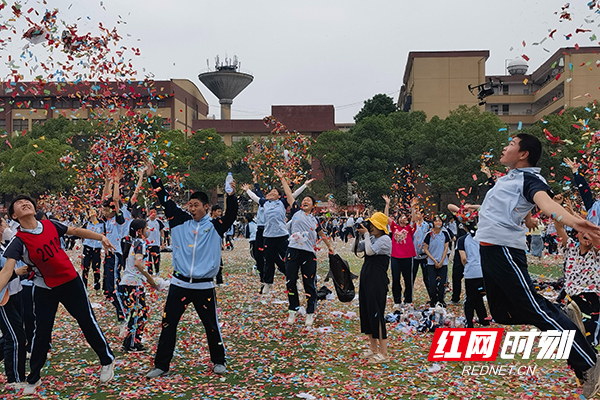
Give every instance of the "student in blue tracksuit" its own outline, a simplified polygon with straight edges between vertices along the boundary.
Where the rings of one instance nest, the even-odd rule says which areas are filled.
[[[528,272],[526,253],[526,230],[522,228],[522,223],[534,206],[538,206],[545,214],[586,234],[592,239],[600,239],[600,227],[590,222],[572,215],[552,199],[550,189],[543,177],[539,173],[540,169],[535,167],[542,154],[542,145],[536,137],[526,134],[517,134],[503,150],[500,162],[509,168],[507,174],[498,180],[492,189],[487,192],[479,213],[478,229],[475,238],[480,244],[481,263],[487,298],[492,316],[497,323],[509,325],[533,325],[542,331],[555,330],[561,331],[570,330],[576,331],[568,363],[583,383],[583,396],[587,398],[593,397],[600,388],[600,363],[597,355],[575,323],[555,305],[537,293]],[[529,228],[538,223],[533,219],[532,223],[525,223]],[[581,313],[572,313],[577,315],[578,322],[582,320]]]
[[[162,322],[162,327],[153,369],[147,373],[146,377],[153,378],[166,374],[169,369],[176,343],[177,326],[188,304],[192,302],[205,328],[214,373],[221,374],[226,373],[225,360],[225,349],[219,327],[217,316],[217,306],[214,279],[219,270],[221,255],[221,245],[223,235],[237,218],[238,205],[235,193],[235,182],[231,183],[233,191],[227,195],[225,216],[212,220],[208,212],[210,208],[208,197],[204,192],[194,192],[189,199],[187,213],[175,204],[158,178],[154,176],[154,166],[147,161],[146,172],[169,220],[173,243],[173,276],[167,297]]]

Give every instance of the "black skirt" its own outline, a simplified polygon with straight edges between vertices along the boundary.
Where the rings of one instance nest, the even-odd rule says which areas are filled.
[[[359,297],[359,311],[361,328],[361,332],[371,336],[376,339],[387,339],[387,335],[385,323],[385,311],[389,280],[388,277],[388,269],[390,260],[390,256],[380,255],[366,256],[360,274]]]

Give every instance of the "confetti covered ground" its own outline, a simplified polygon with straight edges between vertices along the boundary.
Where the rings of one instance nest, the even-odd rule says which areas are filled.
[[[223,252],[226,275],[224,287],[217,288],[220,311],[219,317],[227,350],[227,374],[223,377],[213,374],[203,329],[194,311],[188,309],[179,325],[177,349],[168,376],[148,381],[144,375],[152,367],[152,357],[156,347],[166,292],[152,292],[146,297],[151,309],[144,342],[151,351],[143,354],[122,354],[112,307],[106,308],[100,295],[90,290],[91,301],[103,306],[94,310],[117,357],[114,380],[103,386],[99,384],[99,365],[95,355],[85,342],[73,319],[61,307],[56,319],[49,362],[42,372],[43,383],[36,396],[48,399],[115,399],[119,398],[156,399],[291,399],[296,398],[319,399],[392,399],[405,398],[428,399],[454,398],[535,399],[578,399],[580,391],[575,386],[570,372],[563,361],[514,360],[510,362],[499,360],[496,364],[539,366],[534,376],[461,376],[464,363],[439,363],[439,372],[427,358],[433,333],[404,334],[393,324],[388,324],[391,362],[375,367],[359,357],[366,345],[360,332],[358,318],[351,313],[358,313],[358,300],[345,304],[335,300],[318,301],[316,324],[311,330],[303,327],[304,317],[299,317],[297,326],[290,327],[285,324],[287,306],[283,275],[277,275],[274,293],[263,297],[258,294],[258,276],[253,272],[246,239],[234,241],[235,250]],[[349,261],[353,272],[359,273],[361,260],[350,253],[350,246],[336,241],[335,246],[338,252]],[[420,273],[417,279],[415,306],[421,307],[426,299]],[[171,253],[163,253],[162,276],[167,277],[170,272]],[[319,276],[326,276],[326,252],[319,252]],[[2,389],[2,399],[18,398],[17,393]],[[536,267],[541,272],[552,272],[552,265]],[[448,306],[452,312],[460,313],[459,306]],[[77,265],[79,251],[71,253]],[[392,310],[392,299],[388,298],[388,311]],[[531,327],[515,327],[515,331]],[[326,284],[333,291],[332,282]],[[6,380],[2,373],[2,387]]]

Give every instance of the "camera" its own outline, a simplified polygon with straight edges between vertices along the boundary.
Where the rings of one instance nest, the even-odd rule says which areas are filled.
[[[354,230],[356,231],[361,228],[361,225],[369,231],[371,224],[371,222],[367,220],[366,220],[361,223],[355,223],[353,227]]]

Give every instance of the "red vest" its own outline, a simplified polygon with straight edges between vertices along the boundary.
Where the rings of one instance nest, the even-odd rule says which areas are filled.
[[[22,240],[28,252],[29,257],[31,261],[40,272],[47,286],[53,288],[61,285],[75,279],[78,275],[69,258],[65,251],[61,247],[60,240],[57,229],[51,221],[47,220],[42,220],[43,230],[41,234],[33,234],[19,230],[16,235]]]

